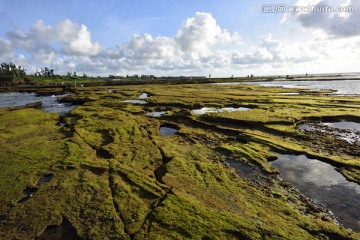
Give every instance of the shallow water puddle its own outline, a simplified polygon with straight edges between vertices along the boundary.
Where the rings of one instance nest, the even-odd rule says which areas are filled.
[[[23,194],[25,195],[27,195],[16,202],[19,203],[23,203],[30,199],[30,197],[40,189],[35,187],[30,187],[26,186],[23,190]]]
[[[27,196],[17,201],[17,203],[19,203],[20,204],[25,202],[29,200],[30,198],[30,196]]]
[[[337,172],[333,166],[315,159],[310,159],[303,155],[296,156],[294,155],[286,155],[278,154],[278,159],[270,164],[279,170],[282,177],[289,182],[307,197],[320,204],[324,205],[333,212],[343,226],[350,228],[356,231],[360,231],[360,185],[346,180],[344,176]]]
[[[282,95],[300,95],[300,93],[294,92],[288,92],[284,93],[279,93]]]
[[[147,99],[148,98],[148,94],[146,93],[142,93],[141,96],[140,94],[138,98],[141,99]]]
[[[147,101],[143,100],[129,99],[131,100],[127,100],[121,101],[127,103],[139,104],[143,105],[148,103]],[[146,99],[148,98],[148,94],[146,93],[141,93],[143,94],[139,95],[138,99]]]
[[[269,87],[297,88],[302,88],[314,90],[329,89],[335,90],[337,91],[331,94],[342,95],[346,95],[350,94],[359,95],[360,89],[360,81],[356,80],[345,80],[343,79],[339,80],[335,80],[329,81],[319,80],[303,81],[299,80],[285,81],[270,81],[272,82],[267,81],[249,82],[237,82],[215,83],[209,83],[212,84],[224,85],[243,84],[247,84],[264,86]]]
[[[143,100],[123,100],[125,101],[121,101],[126,103],[141,104],[147,104],[147,101]]]
[[[31,195],[38,191],[40,189],[33,187],[27,187],[29,186],[25,187],[23,190],[23,193],[26,195]]]
[[[157,112],[149,112],[145,114],[146,116],[153,117],[160,117],[166,114],[166,111],[161,111]]]
[[[50,181],[54,178],[54,175],[52,174],[45,174],[47,175],[43,175],[43,177],[38,180],[37,185],[38,186],[46,183]]]
[[[23,194],[25,195],[27,195],[16,202],[18,203],[23,203],[30,199],[34,193],[35,194],[39,189],[40,185],[44,184],[50,181],[54,178],[54,175],[52,174],[45,174],[39,179],[36,185],[36,187],[32,187],[26,186],[23,190]],[[56,188],[56,186],[53,186],[48,189],[51,190],[52,190]]]
[[[341,122],[324,123],[321,124],[334,128],[342,129],[355,130],[360,130],[360,123],[352,122],[343,121]]]
[[[179,129],[176,125],[168,124],[162,124],[160,127],[160,134],[163,136],[170,136],[178,132],[179,130]]]
[[[313,123],[307,123],[303,124],[298,127],[300,131],[304,133],[308,131],[318,131],[330,134],[334,136],[344,140],[351,144],[355,143],[360,140],[360,124],[355,122],[352,122],[342,121],[340,122],[335,122]]]
[[[246,111],[251,109],[244,107],[235,108],[233,107],[215,108],[204,107],[200,109],[195,109],[190,112],[194,114],[200,115],[208,113],[216,113],[225,112],[242,111]]]
[[[69,103],[61,103],[58,101],[58,97],[63,97],[67,95],[38,96],[34,93],[24,93],[12,92],[10,93],[0,93],[0,108],[7,107],[11,107],[22,106],[27,104],[41,101],[43,104],[41,108],[42,109],[47,112],[56,112],[62,115],[70,111],[76,107],[76,105]]]

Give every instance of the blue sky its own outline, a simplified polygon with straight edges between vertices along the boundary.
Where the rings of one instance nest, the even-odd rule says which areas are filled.
[[[355,7],[351,13],[336,12],[319,13],[305,12],[264,13],[260,10],[264,4],[269,4],[268,0],[243,1],[237,0],[199,0],[195,1],[185,0],[137,0],[106,1],[84,0],[61,1],[49,0],[0,0],[0,59],[24,65],[30,73],[38,68],[49,66],[59,73],[74,71],[98,75],[118,74],[123,75],[127,74],[186,75],[206,75],[211,72],[215,76],[237,75],[242,76],[253,72],[264,75],[273,74],[290,74],[308,72],[336,72],[359,71],[356,61],[358,61],[359,37],[360,7],[356,0],[341,1],[337,0],[276,0],[270,2],[287,6],[320,5],[339,6],[343,4]]]

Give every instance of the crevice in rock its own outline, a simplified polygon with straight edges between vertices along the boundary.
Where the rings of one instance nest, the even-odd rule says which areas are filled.
[[[77,129],[74,129],[74,131],[83,141],[83,142],[93,149],[95,151],[99,150],[98,149],[98,148],[87,142],[83,136],[79,133],[75,130]]]
[[[149,130],[145,129],[147,132],[149,138],[155,147],[157,147],[161,155],[162,159],[162,165],[158,167],[158,168],[154,170],[154,175],[158,182],[164,184],[165,184],[163,180],[161,179],[164,177],[167,172],[166,166],[165,165],[170,162],[173,158],[167,156],[162,148],[158,146],[157,145],[155,141],[151,135],[151,133]]]
[[[68,219],[64,216],[63,217],[62,221],[60,225],[48,225],[44,231],[37,237],[34,239],[39,240],[44,240],[61,239],[74,240],[78,240],[82,239],[78,236],[77,230],[75,228]]]
[[[96,156],[99,158],[110,159],[114,157],[110,152],[105,149],[101,147],[101,148],[96,150]]]
[[[165,201],[166,197],[170,194],[173,194],[172,189],[172,187],[170,187],[166,193],[162,196],[156,200],[151,204],[151,207],[149,212],[145,217],[143,222],[138,230],[132,235],[132,239],[143,229],[146,223],[146,222],[150,217],[155,209],[161,206],[161,204]]]
[[[165,184],[164,180],[163,182],[163,177],[166,175],[167,171],[165,164],[162,165],[156,169],[155,169],[154,173],[156,180],[160,183]]]
[[[95,151],[96,151],[96,156],[99,158],[106,159],[108,162],[108,182],[111,194],[111,196],[114,208],[116,212],[123,224],[124,228],[123,227],[124,232],[128,237],[129,239],[133,239],[133,234],[130,234],[126,224],[126,220],[124,216],[122,214],[120,208],[118,204],[115,200],[115,190],[116,188],[114,179],[112,175],[114,172],[113,168],[111,166],[111,159],[115,157],[108,151],[103,148],[103,146],[99,147],[94,146],[86,141],[74,128],[74,131],[83,141],[86,144],[90,147]],[[87,169],[93,171],[94,169]],[[96,173],[98,169],[95,169]]]
[[[133,236],[129,231],[126,224],[126,220],[124,216],[122,214],[120,210],[120,208],[118,204],[115,200],[115,184],[114,179],[112,176],[112,172],[113,172],[110,165],[110,160],[109,163],[109,170],[108,174],[109,178],[108,177],[109,186],[113,203],[115,210],[123,224],[125,233],[131,240],[133,237]]]
[[[106,160],[113,158],[114,156],[107,150],[102,147],[104,146],[98,147],[93,145],[89,143],[75,130],[74,131],[83,141],[86,144],[90,147],[96,152],[96,156],[99,158],[108,159]]]

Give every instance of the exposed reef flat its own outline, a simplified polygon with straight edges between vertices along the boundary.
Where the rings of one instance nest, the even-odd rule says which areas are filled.
[[[299,94],[283,95],[284,89],[279,87],[269,88],[252,85],[146,85],[111,87],[102,86],[71,89],[71,95],[64,97],[62,101],[81,105],[62,117],[55,113],[49,113],[30,107],[0,109],[0,239],[51,239],[58,238],[81,239],[360,239],[360,234],[337,224],[335,217],[326,208],[311,201],[278,175],[278,170],[268,162],[277,158],[274,152],[288,154],[302,154],[319,159],[336,167],[349,180],[360,184],[360,155],[352,150],[360,143],[344,144],[344,140],[331,135],[300,132],[299,125],[320,120],[334,122],[342,120],[360,123],[360,97],[328,96],[316,91],[304,95],[298,89]],[[232,166],[235,160],[253,167],[261,176],[250,179],[236,171]],[[248,111],[216,112],[199,115],[193,114],[191,110],[205,108],[248,108]],[[147,93],[146,104],[134,104],[123,101],[137,98],[143,93]],[[160,127],[176,129],[172,135],[162,136]],[[156,111],[167,112],[164,116],[150,117],[145,114]],[[42,89],[48,92],[56,92],[56,89]]]

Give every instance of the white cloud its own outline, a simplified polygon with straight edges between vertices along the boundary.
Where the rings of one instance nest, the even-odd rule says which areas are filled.
[[[100,50],[100,43],[92,43],[91,39],[91,35],[86,26],[82,24],[80,27],[78,24],[73,23],[69,20],[66,20],[57,25],[55,29],[58,34],[59,38],[64,44],[63,52],[72,55],[90,56],[94,56],[98,54]]]
[[[291,62],[298,61],[308,61],[308,55],[298,54],[304,51],[304,45],[300,46],[296,43],[292,43],[287,45],[281,41],[274,39],[271,33],[261,36],[258,45],[253,52],[243,54],[239,52],[233,52],[232,59],[235,64],[249,64],[278,63],[282,63],[287,61]]]
[[[45,25],[43,21],[39,20],[32,26],[28,32],[19,31],[11,31],[7,33],[10,40],[18,49],[22,49],[33,55],[34,59],[44,64],[48,64],[52,59],[54,55],[59,53],[59,51],[69,55],[82,56],[93,56],[98,54],[100,50],[100,46],[99,43],[92,43],[90,34],[85,25],[79,25],[68,20],[61,22],[54,26]],[[59,44],[61,45],[60,49],[56,49],[53,45]]]
[[[116,63],[119,70],[155,69],[157,71],[174,71],[177,69],[189,69],[224,66],[230,64],[229,52],[222,50],[232,45],[241,43],[241,39],[236,32],[232,33],[225,29],[221,28],[211,14],[197,12],[195,16],[184,21],[174,37],[159,36],[155,38],[148,34],[137,34],[133,35],[129,43],[119,45],[102,51],[97,57],[105,60],[111,67]]]
[[[151,35],[147,34],[135,34],[132,38],[129,44],[125,47],[124,52],[128,58],[134,60],[139,59],[143,59],[145,62],[153,60],[153,61],[157,62],[157,60],[173,58],[177,56],[177,55],[181,53],[174,39],[160,36],[155,39],[153,39]]]
[[[231,40],[231,37],[227,30],[223,30],[217,25],[216,21],[211,14],[207,13],[203,13],[197,12],[194,17],[187,19],[180,28],[177,32],[175,39],[176,42],[180,47],[183,52],[195,52],[201,55],[205,55],[209,54],[209,47],[210,47],[217,43]]]
[[[1,38],[0,39],[0,57],[5,57],[11,54],[12,52],[12,46],[10,41],[5,40]]]
[[[79,74],[85,72],[90,75],[127,74],[184,75],[204,75],[223,76],[255,74],[292,73],[319,71],[312,69],[332,70],[334,65],[343,67],[344,71],[348,68],[353,68],[360,54],[360,50],[356,50],[360,43],[360,37],[344,38],[331,38],[325,37],[314,40],[315,36],[310,33],[307,40],[291,41],[278,38],[276,33],[260,36],[258,42],[245,44],[237,33],[221,28],[210,13],[196,13],[193,17],[186,19],[181,25],[174,36],[154,36],[145,33],[133,35],[129,41],[107,49],[101,48],[100,44],[91,40],[91,33],[85,25],[75,23],[68,19],[53,25],[47,25],[39,19],[28,31],[11,31],[7,33],[8,40],[0,38],[0,56],[11,56],[29,70],[41,67],[47,66],[55,69],[56,73],[64,74],[75,71]],[[293,19],[300,21],[298,16],[286,16],[286,21]],[[309,23],[313,29],[315,23]]]

